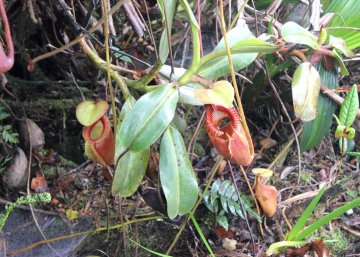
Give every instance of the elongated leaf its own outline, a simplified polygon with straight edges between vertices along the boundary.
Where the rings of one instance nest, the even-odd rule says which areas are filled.
[[[252,63],[259,53],[272,53],[276,52],[280,47],[277,45],[267,43],[255,38],[249,38],[240,41],[231,46],[230,49],[232,56],[234,68],[235,70],[239,70],[247,66]],[[225,49],[219,48],[210,53],[202,58],[200,64],[199,74],[205,77],[210,78],[217,78],[229,74],[230,70],[228,64],[228,59],[227,54]]]
[[[348,94],[345,98],[344,101],[341,106],[339,117],[340,122],[347,127],[349,127],[352,125],[356,118],[356,114],[359,107],[359,102],[357,89],[357,85],[353,85]]]
[[[116,168],[114,179],[112,185],[112,194],[114,195],[118,194],[122,197],[127,197],[132,195],[137,189],[142,180],[146,170],[148,164],[150,152],[150,148],[149,148],[141,152],[137,152],[129,151],[122,156]]]
[[[120,113],[119,118],[119,122],[117,126],[116,136],[115,143],[115,160],[117,160],[119,156],[123,154],[126,150],[126,146],[125,148],[121,143],[120,131],[121,123],[125,118],[126,115],[131,109],[135,104],[136,101],[134,97],[132,96],[130,96],[126,101],[123,106]]]
[[[211,78],[215,79],[226,75],[230,73],[230,70],[228,62],[228,58],[226,55],[222,57],[213,60],[200,68],[199,73],[202,77]],[[230,47],[231,47],[240,41],[251,38],[254,38],[246,24],[242,24],[235,27],[227,33],[228,42]],[[232,56],[233,60],[234,70],[237,71],[242,69],[246,67],[254,61],[257,56],[257,53],[247,53],[245,54],[233,54]],[[213,51],[225,50],[225,43],[223,37]]]
[[[298,219],[295,225],[290,232],[286,238],[286,240],[291,241],[295,240],[299,241],[302,239],[299,239],[298,235],[301,230],[304,226],[308,220],[310,216],[314,210],[321,197],[325,191],[326,188],[324,186],[319,192],[313,199],[311,202],[302,214]]]
[[[317,71],[308,61],[299,65],[295,72],[293,76],[292,85],[292,89],[293,103],[296,117],[297,117],[304,121],[309,121],[315,119],[317,114],[318,102],[318,97],[320,89],[320,77]]]
[[[198,233],[202,241],[205,245],[208,251],[212,257],[216,257],[215,256],[209,244],[200,227],[197,221],[192,213],[190,213],[190,217],[194,225],[196,230]]]
[[[346,152],[347,155],[355,157],[360,157],[360,152]]]
[[[120,143],[123,147],[128,148],[133,151],[143,151],[156,141],[165,130],[173,118],[178,100],[178,92],[171,83],[160,87],[159,88],[144,95],[136,102],[133,108],[129,111],[121,125],[119,135],[120,139]]]
[[[335,30],[332,29],[327,31],[332,35],[341,38],[345,40],[346,44],[349,49],[353,49],[360,46],[360,32],[355,30],[347,29],[352,27],[355,28],[360,28],[360,1],[356,0],[348,0],[344,1],[332,1],[325,9],[325,13],[335,13],[335,14],[332,20],[326,27],[341,27]],[[348,27],[346,28],[340,28],[342,27]]]
[[[304,241],[279,241],[281,242],[272,243],[266,251],[266,256],[270,256],[274,254],[279,254],[284,248],[285,247],[291,247],[300,246],[308,244],[308,242]]]
[[[162,13],[163,19],[163,28],[164,28],[160,39],[159,50],[159,56],[162,63],[165,63],[169,53],[169,46],[168,41],[167,30],[171,35],[172,22],[173,24],[173,18],[175,13],[176,1],[174,0],[158,0],[158,6],[159,6]],[[168,30],[166,28],[166,24],[167,24]],[[166,18],[166,23],[165,21]]]
[[[314,49],[318,49],[320,46],[316,37],[307,30],[296,23],[294,22],[288,22],[283,25],[283,26],[281,30],[281,34],[283,38],[285,41],[297,44],[303,44],[308,46]]]
[[[335,113],[337,106],[334,102],[322,94],[320,94],[318,100],[318,113],[315,119],[309,122],[305,123],[300,139],[300,147],[302,152],[307,150],[313,147],[321,142],[324,137],[330,130],[332,123],[333,123],[332,116]],[[336,71],[327,70],[323,63],[320,63],[315,66],[318,71],[320,76],[321,82],[325,85],[330,89],[334,89],[338,87],[338,75]]]
[[[163,257],[172,257],[172,256],[164,254],[162,254],[153,250],[150,249],[144,246],[143,246],[135,241],[129,238],[130,241],[143,249],[152,254],[156,256]]]
[[[347,57],[353,57],[354,55],[354,53],[347,47],[345,42],[344,39],[332,36],[333,35],[330,35],[329,40],[329,45],[333,46],[335,48],[345,55]]]
[[[338,53],[338,52],[334,50],[332,51],[334,55],[333,56],[336,60],[340,68],[341,74],[348,77],[349,73],[341,57]]]
[[[183,215],[190,212],[196,202],[199,191],[197,181],[191,164],[187,154],[184,142],[180,133],[173,127],[169,126],[165,132],[162,139],[160,149],[160,175],[161,185],[167,201],[167,210],[168,216],[172,219],[179,215]]]
[[[335,210],[316,221],[306,228],[297,236],[297,240],[301,240],[303,239],[327,223],[343,214],[349,210],[357,207],[360,206],[360,198],[357,198],[352,201],[336,209]]]

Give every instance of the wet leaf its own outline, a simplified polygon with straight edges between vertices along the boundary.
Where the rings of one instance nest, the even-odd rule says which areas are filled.
[[[318,106],[318,97],[320,89],[320,77],[317,71],[308,61],[299,65],[295,72],[293,76],[292,85],[292,92],[294,108],[296,117],[297,117],[304,121],[310,121],[316,118]]]
[[[118,164],[116,168],[115,174],[112,186],[112,194],[115,195],[119,194],[122,197],[127,197],[132,195],[137,189],[143,178],[146,171],[147,165],[149,160],[150,150],[149,148],[141,152],[137,152],[129,151],[121,157]]]
[[[108,103],[104,101],[83,101],[77,106],[76,111],[76,116],[79,122],[84,126],[89,126],[91,125],[97,121],[105,114],[109,107]]]
[[[159,88],[144,95],[139,99],[125,117],[125,118],[120,127],[119,133],[117,135],[120,139],[120,144],[125,148],[129,148],[133,151],[143,151],[157,140],[165,130],[173,118],[178,100],[178,92],[171,83],[160,87]]]
[[[174,127],[169,126],[163,135],[160,147],[160,175],[161,185],[167,201],[167,211],[169,218],[173,219],[178,215],[183,215],[189,213],[195,204],[198,196],[199,191],[196,177],[189,159],[182,136]]]
[[[317,38],[307,30],[296,23],[294,22],[288,22],[284,24],[282,28],[281,33],[282,36],[285,41],[297,44],[303,44],[308,46],[314,49],[319,49],[320,45]]]
[[[345,97],[344,101],[341,106],[339,117],[341,124],[347,126],[345,127],[349,127],[352,125],[356,118],[357,111],[359,107],[359,102],[357,89],[357,85],[353,85],[347,96]]]

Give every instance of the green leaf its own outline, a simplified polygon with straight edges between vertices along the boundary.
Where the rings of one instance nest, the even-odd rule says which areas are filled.
[[[171,38],[171,31],[173,20],[174,15],[175,13],[176,1],[174,0],[158,0],[158,5],[161,11],[163,19],[163,28],[164,28],[160,39],[159,50],[159,56],[162,63],[165,63],[167,59],[169,52],[169,48],[168,39],[167,33],[169,30],[170,36],[169,38]],[[168,28],[167,30],[166,28],[166,24]],[[165,21],[166,18],[166,23]]]
[[[119,119],[121,123],[124,120],[124,119],[127,113],[131,110],[134,105],[135,105],[136,101],[134,97],[130,95],[123,105],[119,115]],[[120,123],[118,124],[119,126],[120,124]]]
[[[135,241],[129,238],[130,241],[136,245],[140,247],[150,253],[156,256],[165,257],[172,257],[172,256],[164,254],[162,254],[153,250],[150,249],[144,246],[143,246]]]
[[[245,218],[235,188],[230,180],[220,181],[222,180],[217,180],[213,183],[211,191],[212,195],[210,196],[215,196],[217,199],[220,195],[220,200],[222,207],[225,212],[229,213],[229,212],[244,219]],[[241,200],[246,210],[255,218],[261,223],[262,222],[261,218],[253,209],[253,205],[245,196],[241,195]]]
[[[216,216],[216,222],[222,227],[226,230],[230,229],[229,228],[229,225],[227,217],[224,215],[220,215],[220,214]]]
[[[204,66],[200,67],[199,74],[200,75],[207,78],[211,78],[215,79],[226,75],[230,73],[230,70],[228,62],[228,57],[225,55],[211,61]],[[242,24],[235,27],[227,33],[228,42],[230,47],[241,41],[246,39],[253,38],[253,36],[246,24]],[[234,69],[236,72],[246,67],[254,61],[257,55],[256,53],[246,53],[244,54],[232,54]],[[222,38],[218,44],[213,51],[215,51],[226,50],[224,39]]]
[[[167,201],[167,208],[168,216],[172,219],[179,215],[183,215],[189,213],[195,204],[198,196],[199,191],[197,181],[185,147],[181,134],[173,127],[170,125],[163,135],[160,147],[160,165],[159,163],[161,185]]]
[[[270,256],[274,254],[280,254],[281,250],[283,250],[285,246],[286,247],[293,247],[306,245],[309,243],[305,241],[279,241],[281,242],[277,242],[270,245],[266,251],[266,256]]]
[[[278,50],[280,46],[276,45],[270,44],[254,38],[249,38],[240,41],[231,46],[230,50],[232,54],[234,69],[236,70],[240,70],[245,67],[252,63],[259,53],[272,53]],[[205,77],[215,79],[222,76],[229,74],[230,72],[226,50],[222,48],[218,50],[215,50],[202,58],[200,64],[199,74]]]
[[[303,239],[314,232],[321,227],[332,220],[335,219],[343,214],[349,210],[357,207],[360,206],[360,198],[358,198],[336,209],[330,213],[324,216],[310,225],[311,226],[306,227],[297,237],[298,241]]]
[[[234,90],[232,84],[225,80],[221,80],[216,82],[215,82],[212,87],[213,88],[205,89],[198,89],[194,91],[194,96],[196,100],[202,103],[207,104],[211,104],[223,106],[227,107],[231,107],[234,99]]]
[[[346,44],[349,49],[353,49],[360,46],[360,32],[355,30],[348,29],[342,27],[355,28],[360,28],[360,1],[356,0],[347,0],[345,1],[332,1],[325,9],[325,13],[336,13],[331,21],[327,26],[328,33],[334,36],[339,37],[345,40]],[[336,29],[330,29],[330,27],[340,27]]]
[[[332,36],[333,35],[330,35],[329,40],[329,45],[333,46],[335,48],[345,55],[347,57],[353,57],[354,55],[354,53],[347,47],[345,42],[344,39]]]
[[[303,44],[308,46],[314,49],[318,49],[320,46],[316,37],[307,30],[296,23],[294,22],[288,22],[283,25],[283,26],[281,30],[281,34],[283,38],[285,41],[297,44]]]
[[[327,97],[320,93],[318,100],[318,113],[315,119],[309,122],[305,123],[300,139],[300,147],[302,152],[307,150],[311,148],[320,143],[323,138],[329,131],[333,122],[332,115],[335,113],[337,106],[334,102]],[[338,76],[337,72],[331,70],[327,70],[323,63],[320,63],[315,66],[319,73],[321,81],[324,84],[330,89],[334,89],[338,87]]]
[[[341,57],[337,52],[338,51],[333,50],[333,52],[332,50],[333,56],[336,60],[340,67],[341,74],[348,77],[349,73]]]
[[[202,241],[205,245],[208,251],[212,257],[216,257],[215,256],[209,244],[200,227],[197,221],[192,213],[190,213],[190,217],[193,223],[195,228],[199,235]]]
[[[84,126],[89,126],[95,123],[96,122],[105,114],[109,107],[108,103],[105,101],[83,101],[77,106],[76,111],[76,116],[79,122]]]
[[[346,127],[350,127],[352,125],[356,118],[357,111],[359,107],[359,102],[358,95],[357,86],[355,83],[349,91],[348,94],[345,98],[344,101],[341,106],[339,117],[340,122],[346,126]]]
[[[359,157],[360,156],[360,152],[346,152],[347,155],[354,157]]]
[[[121,125],[119,134],[120,142],[124,148],[129,148],[133,151],[143,151],[157,140],[165,130],[173,118],[178,100],[178,92],[172,84],[166,84],[142,96],[135,104],[125,117],[125,118]]]
[[[141,152],[137,152],[129,151],[121,157],[118,164],[116,168],[114,179],[112,185],[112,194],[115,195],[119,194],[122,197],[127,197],[132,195],[137,189],[142,180],[146,170],[148,164],[150,152],[150,147]]]
[[[117,128],[115,140],[115,160],[117,160],[119,156],[120,156],[126,151],[126,147],[124,147],[121,143],[120,131],[121,123],[125,118],[126,114],[130,111],[135,104],[136,102],[135,98],[133,96],[129,96],[128,98],[123,105],[119,116],[119,122],[117,126]]]
[[[317,71],[308,61],[299,65],[295,72],[293,76],[292,85],[292,89],[293,103],[296,117],[304,121],[309,121],[315,119],[317,114],[318,104],[318,97],[320,90],[320,77]]]
[[[325,191],[325,185],[314,198],[302,214],[298,219],[295,225],[287,236],[286,239],[287,241],[291,241],[295,240],[300,241],[298,234],[304,226],[308,220],[310,216],[314,210],[321,197]]]

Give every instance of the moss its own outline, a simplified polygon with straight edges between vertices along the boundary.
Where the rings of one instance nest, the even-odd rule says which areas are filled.
[[[339,254],[345,253],[350,244],[349,240],[343,232],[339,229],[336,230],[331,232],[327,231],[323,231],[320,235],[323,239],[326,244],[329,248],[330,252],[335,256],[339,256]]]

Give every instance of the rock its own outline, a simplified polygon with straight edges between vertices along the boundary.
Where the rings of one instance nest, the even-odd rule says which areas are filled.
[[[24,152],[21,148],[17,147],[17,148],[11,163],[7,168],[5,173],[3,177],[3,182],[11,189],[16,188],[20,188],[25,186],[27,182],[28,166],[28,161],[26,156]]]
[[[30,119],[26,119],[26,121],[22,121],[19,126],[19,133],[21,140],[22,143],[26,149],[29,149],[30,145],[30,139],[31,141],[32,150],[37,151],[41,150],[43,147],[45,143],[45,139],[43,131],[40,128],[34,121]],[[30,138],[29,133],[29,131],[31,136]]]
[[[222,241],[222,245],[225,250],[232,251],[236,250],[236,247],[237,241],[233,239],[224,238]]]

